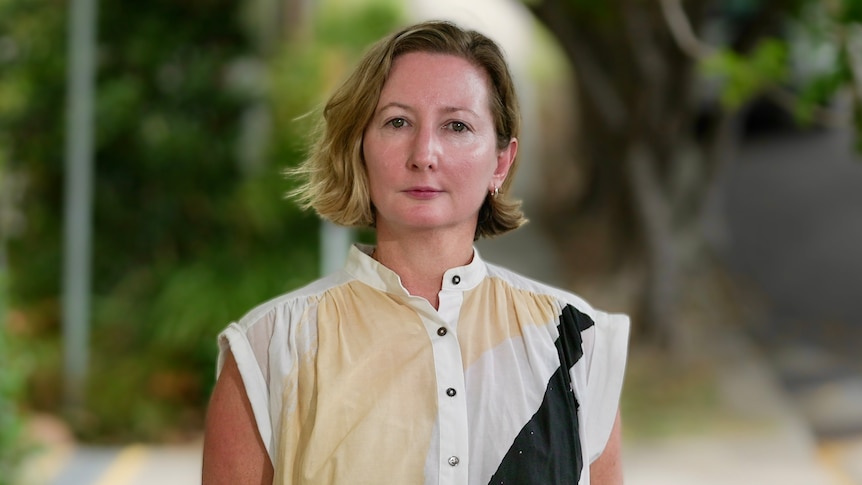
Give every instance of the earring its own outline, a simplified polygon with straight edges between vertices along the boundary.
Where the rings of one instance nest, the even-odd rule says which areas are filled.
[[[495,185],[492,193],[492,197],[497,197],[499,193],[499,187]]]

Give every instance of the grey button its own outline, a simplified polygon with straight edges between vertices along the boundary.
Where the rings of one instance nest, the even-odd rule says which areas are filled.
[[[460,462],[459,458],[456,456],[452,456],[448,458],[448,464],[453,467],[458,465]]]
[[[447,329],[444,327],[440,327],[439,329],[438,327],[437,334],[442,337],[446,335],[447,333]]]
[[[449,388],[446,390],[446,394],[450,397],[454,397],[456,394],[457,393],[455,389],[453,388]]]
[[[461,279],[459,275],[454,275],[451,280],[453,284],[457,285],[460,283]]]

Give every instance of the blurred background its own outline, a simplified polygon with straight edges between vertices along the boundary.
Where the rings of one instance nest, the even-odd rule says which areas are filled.
[[[80,0],[0,0],[0,484],[68,484],[199,483],[201,426],[215,376],[216,334],[258,303],[302,285],[337,266],[350,240],[374,240],[370,233],[325,226],[283,196],[294,184],[282,172],[301,160],[320,105],[371,42],[405,24],[429,18],[447,18],[490,35],[505,48],[525,111],[517,185],[531,224],[510,235],[478,244],[484,258],[581,294],[599,308],[630,313],[634,326],[623,405],[627,484],[745,483],[862,484],[862,156],[862,0],[522,0],[441,1],[423,0],[153,0],[145,2]]]

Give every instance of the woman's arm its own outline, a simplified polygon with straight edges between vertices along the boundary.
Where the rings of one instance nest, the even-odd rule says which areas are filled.
[[[595,485],[619,485],[623,484],[623,470],[621,458],[621,450],[622,446],[621,433],[621,422],[620,413],[618,412],[607,443],[603,452],[590,466],[591,483]]]
[[[202,485],[271,485],[273,480],[273,468],[265,447],[260,437],[250,403],[246,395],[237,364],[232,354],[228,350],[222,371],[217,381],[210,401],[206,419],[203,453]]]

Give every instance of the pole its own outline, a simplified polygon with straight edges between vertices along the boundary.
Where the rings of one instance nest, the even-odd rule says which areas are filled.
[[[353,230],[349,228],[338,226],[327,220],[322,220],[320,227],[320,243],[321,253],[320,270],[322,275],[326,275],[340,269],[345,263],[349,249],[353,241],[354,237]]]
[[[93,105],[95,78],[95,59],[97,0],[72,0],[70,4],[68,58],[67,117],[65,152],[65,188],[63,293],[64,395],[66,407],[73,409],[83,404],[88,361],[91,279],[91,250],[93,155]]]

